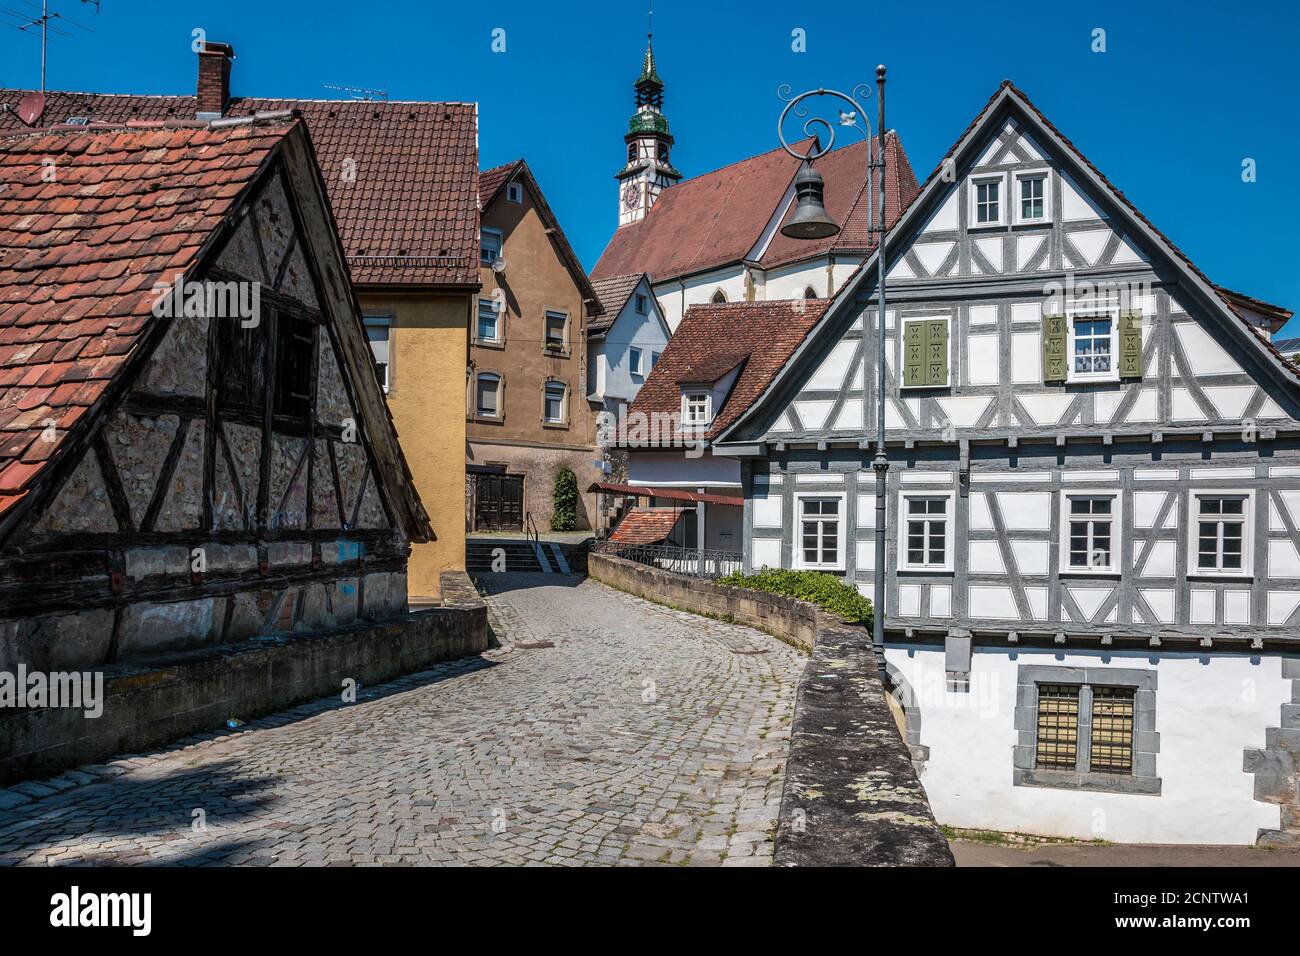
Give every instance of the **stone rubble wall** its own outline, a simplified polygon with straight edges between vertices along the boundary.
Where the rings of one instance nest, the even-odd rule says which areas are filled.
[[[81,709],[0,708],[0,783],[48,775],[59,770],[157,746],[188,734],[218,729],[231,717],[244,720],[286,708],[303,701],[341,694],[345,678],[363,685],[375,684],[445,661],[481,653],[488,645],[486,607],[464,572],[445,572],[442,577],[443,605],[379,623],[360,623],[324,632],[278,635],[247,643],[210,646],[103,669],[103,712],[99,718],[87,718]]]

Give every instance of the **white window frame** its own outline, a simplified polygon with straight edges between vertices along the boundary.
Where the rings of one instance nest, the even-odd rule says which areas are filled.
[[[523,187],[521,183],[517,181],[511,181],[506,188],[506,197],[508,201],[517,204],[522,204],[523,198]]]
[[[641,348],[629,346],[629,374],[636,377],[644,377],[643,358],[643,353]]]
[[[542,421],[548,425],[567,425],[568,394],[569,390],[567,383],[557,379],[547,379],[543,384]],[[548,393],[553,386],[562,389],[560,396],[559,418],[549,418],[547,412]]]
[[[480,265],[489,266],[501,258],[504,244],[504,239],[502,230],[491,227],[481,227],[480,234]],[[486,241],[489,236],[494,237],[496,241],[496,248],[491,258],[485,258],[487,247]]]
[[[1052,202],[1051,204],[1052,188],[1051,169],[1047,167],[1016,170],[1012,176],[1015,205],[1013,212],[1015,225],[1049,224],[1053,221]],[[1022,210],[1021,184],[1023,180],[1043,179],[1043,217],[1024,218]]]
[[[795,492],[793,496],[792,568],[802,570],[845,571],[845,563],[847,524],[846,506],[847,494],[843,492]],[[804,499],[837,500],[839,504],[836,522],[838,530],[837,537],[836,559],[832,564],[808,562],[804,560],[802,542],[802,503]]]
[[[484,371],[475,373],[473,398],[474,408],[474,417],[479,419],[498,420],[503,417],[502,412],[503,376],[495,372]],[[483,413],[479,400],[481,380],[485,377],[494,379],[496,384],[495,395],[496,410],[492,413]]]
[[[1060,537],[1058,557],[1058,566],[1060,575],[1096,577],[1101,576],[1117,576],[1121,574],[1123,547],[1124,549],[1122,510],[1123,496],[1113,488],[1101,488],[1071,487],[1061,492],[1059,505],[1060,517]],[[1071,518],[1070,501],[1074,498],[1108,498],[1112,499],[1110,561],[1106,567],[1074,567],[1070,565],[1070,530],[1069,525]]]
[[[1119,380],[1119,307],[1111,305],[1075,305],[1068,310],[1067,321],[1067,382],[1106,382]],[[1103,372],[1076,372],[1075,364],[1076,322],[1082,320],[1094,320],[1100,318],[1108,318],[1111,324],[1110,335],[1110,370]]]
[[[368,343],[372,356],[372,360],[375,365],[383,364],[384,369],[382,378],[380,382],[382,390],[386,395],[389,391],[391,382],[392,338],[391,334],[393,318],[391,314],[381,313],[363,315],[363,324],[366,329]],[[380,364],[374,341],[370,337],[369,332],[370,328],[382,328],[385,334],[383,340],[384,361]]]
[[[983,229],[1007,226],[1007,176],[1004,172],[990,174],[975,174],[970,176],[968,182],[968,229]],[[996,181],[999,185],[998,217],[995,221],[978,222],[978,185]]]
[[[712,393],[706,389],[686,389],[682,391],[680,420],[683,429],[706,428],[711,424],[713,418]],[[688,413],[691,397],[704,397],[705,418],[700,422],[689,418]]]
[[[1189,492],[1189,501],[1187,539],[1189,555],[1187,577],[1247,579],[1254,576],[1253,559],[1255,508],[1255,491],[1250,489],[1193,487]],[[1205,497],[1239,497],[1245,499],[1243,519],[1242,552],[1242,568],[1238,570],[1216,569],[1203,569],[1199,567],[1199,538],[1200,508],[1199,499]]]
[[[557,309],[544,309],[542,345],[544,351],[568,351],[568,327],[570,318],[568,313]],[[548,335],[551,318],[563,318],[558,341],[551,339]],[[559,349],[548,349],[550,344],[558,344]]]
[[[498,307],[498,300],[490,298],[478,297],[478,304],[475,316],[474,338],[476,342],[495,344],[499,344],[503,341],[502,328],[504,311]],[[486,338],[481,335],[480,321],[483,316],[484,305],[490,306],[495,320],[495,335],[490,338]]]
[[[956,493],[952,491],[915,489],[900,492],[898,498],[898,510],[896,518],[896,524],[898,528],[897,555],[897,570],[902,571],[920,573],[949,573],[954,572],[956,519]],[[943,498],[947,500],[945,512],[946,529],[944,562],[940,565],[925,564],[917,565],[909,563],[907,554],[908,520],[907,502],[914,498]]]

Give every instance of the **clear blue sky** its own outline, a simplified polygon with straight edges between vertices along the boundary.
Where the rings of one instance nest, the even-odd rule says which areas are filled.
[[[776,86],[848,88],[871,77],[877,61],[889,65],[888,124],[898,130],[919,177],[924,178],[1004,77],[1011,78],[1174,241],[1218,283],[1300,310],[1300,176],[1300,57],[1300,6],[1293,2],[1091,2],[1084,4],[792,2],[656,0],[655,47],[676,144],[673,161],[688,177],[775,146]],[[106,92],[177,93],[194,90],[195,58],[189,48],[194,27],[237,49],[233,88],[238,95],[334,97],[324,83],[383,88],[394,98],[478,101],[482,166],[526,156],[584,264],[593,266],[614,226],[615,172],[624,157],[623,135],[645,40],[645,4],[636,0],[474,4],[283,0],[103,0],[100,14],[78,0],[50,0],[54,9],[94,29],[50,42],[49,87]],[[28,87],[38,83],[39,41],[0,26],[0,85]],[[1247,156],[1257,161],[1258,182],[1243,184],[1240,165]],[[791,30],[806,30],[807,53],[791,52]],[[492,29],[506,30],[506,53],[491,52]],[[1091,52],[1093,29],[1106,30],[1107,53]],[[3,7],[27,9],[40,0],[4,0]],[[1300,336],[1300,319],[1287,332]]]

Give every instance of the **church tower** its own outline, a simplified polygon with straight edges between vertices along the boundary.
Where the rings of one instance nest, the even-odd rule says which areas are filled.
[[[619,227],[644,219],[662,190],[680,181],[682,176],[671,164],[670,155],[673,142],[668,123],[662,112],[664,84],[657,73],[652,46],[652,34],[648,34],[647,48],[641,73],[634,86],[636,111],[630,119],[625,137],[627,163],[616,175],[618,182]]]

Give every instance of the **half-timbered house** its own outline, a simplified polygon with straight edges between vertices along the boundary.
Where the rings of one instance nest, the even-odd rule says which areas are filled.
[[[406,573],[410,544],[433,534],[396,441],[306,128],[289,112],[216,122],[63,127],[0,138],[0,556],[0,667],[88,669],[177,650],[398,617],[407,611]]]
[[[904,726],[940,822],[952,825],[1136,842],[1295,842],[1300,835],[1300,801],[1294,775],[1300,740],[1300,374],[1269,343],[1272,320],[1289,314],[1215,286],[1014,87],[1005,82],[947,155],[890,231],[884,327],[888,477],[886,660],[902,704]],[[741,459],[746,565],[823,570],[872,593],[875,523],[876,258],[871,255],[755,401],[712,439],[713,450]]]

